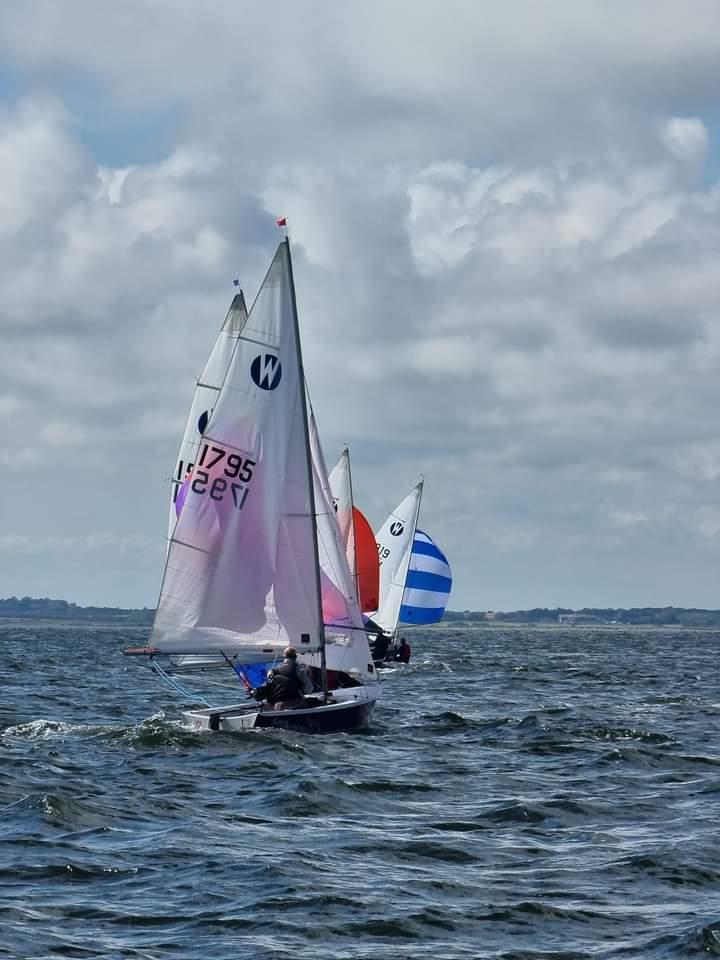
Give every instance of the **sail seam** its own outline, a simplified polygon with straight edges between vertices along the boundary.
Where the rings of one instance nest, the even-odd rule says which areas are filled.
[[[172,537],[171,542],[180,546],[186,547],[189,549],[194,550],[207,555],[210,555],[210,551],[198,546],[176,539]]]

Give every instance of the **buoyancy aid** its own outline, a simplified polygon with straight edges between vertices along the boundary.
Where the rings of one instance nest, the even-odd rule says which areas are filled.
[[[272,670],[272,675],[268,682],[269,695],[268,699],[272,703],[297,699],[303,696],[303,687],[301,679],[298,675],[296,663],[292,662],[285,662]]]

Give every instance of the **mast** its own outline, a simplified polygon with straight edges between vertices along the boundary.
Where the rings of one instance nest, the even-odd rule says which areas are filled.
[[[353,540],[354,566],[353,574],[358,605],[361,603],[357,548],[357,540],[355,532],[354,501],[351,470],[349,454],[349,448],[346,446],[343,453],[347,461],[348,481],[350,497],[350,513],[351,529]]]
[[[310,447],[306,387],[300,337],[297,305],[291,254],[288,236],[282,241],[285,243],[290,283],[295,342],[302,398],[301,405],[306,457],[306,461],[311,518],[317,604],[319,612],[321,676],[323,699],[327,702],[328,697],[326,651],[326,643],[322,602],[317,525],[311,452]]]

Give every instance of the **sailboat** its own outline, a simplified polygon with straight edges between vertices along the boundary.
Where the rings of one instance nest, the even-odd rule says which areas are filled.
[[[380,561],[380,596],[377,610],[371,616],[368,626],[373,627],[385,642],[379,648],[376,641],[375,649],[382,651],[377,659],[378,663],[394,653],[400,624],[413,625],[428,625],[441,619],[448,601],[452,585],[452,573],[446,557],[429,535],[417,529],[423,485],[421,479],[389,516],[377,534],[377,545]]]
[[[290,245],[286,236],[278,248],[249,315],[237,302],[226,332],[228,350],[218,368],[225,367],[222,382],[209,384],[208,410],[193,409],[200,439],[188,448],[175,479],[179,481],[174,499],[177,518],[172,528],[156,615],[148,645],[125,652],[152,657],[202,656],[234,664],[241,679],[246,675],[240,666],[275,662],[288,644],[297,647],[299,658],[318,679],[318,690],[298,708],[278,710],[258,703],[236,702],[185,709],[182,717],[196,729],[231,730],[281,726],[317,731],[356,729],[367,725],[380,690],[331,497],[328,478],[304,375]],[[193,456],[189,473],[185,464]]]

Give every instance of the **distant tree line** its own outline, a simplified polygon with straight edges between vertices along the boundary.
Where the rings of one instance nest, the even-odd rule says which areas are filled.
[[[137,623],[150,623],[155,612],[150,609],[126,609],[114,607],[83,607],[66,601],[46,598],[33,598],[26,596],[19,599],[15,596],[5,599],[0,599],[0,618],[68,619],[73,620],[113,620]]]
[[[671,625],[695,627],[720,627],[720,610],[668,607],[620,608],[584,608],[576,610],[568,608],[537,608],[513,611],[445,611],[443,622],[550,624],[570,624],[595,623],[629,625]],[[129,609],[114,607],[83,607],[71,602],[46,598],[14,597],[0,600],[0,618],[22,618],[115,621],[142,624],[151,623],[155,611],[149,608]]]
[[[712,610],[693,608],[669,607],[617,608],[584,608],[576,610],[567,608],[535,608],[527,610],[509,611],[446,611],[443,619],[446,623],[455,621],[548,624],[569,623],[594,623],[636,625],[671,625],[701,627],[720,627],[720,610]]]

